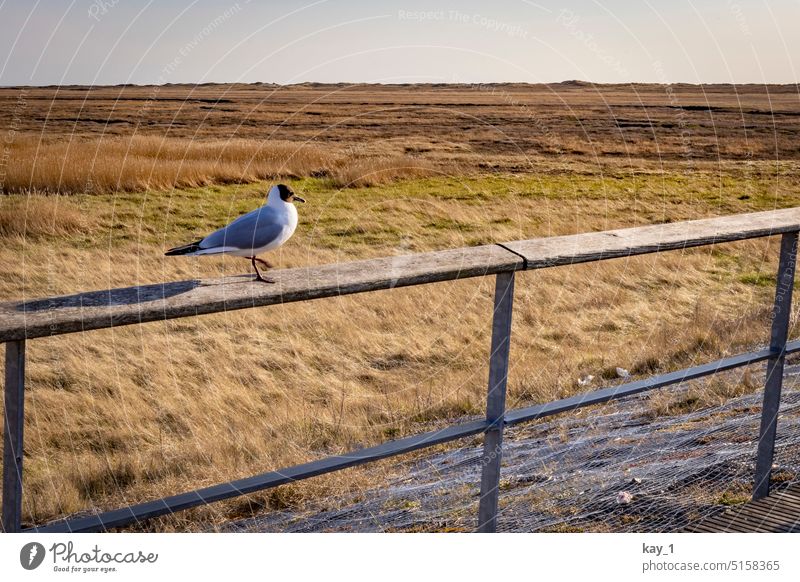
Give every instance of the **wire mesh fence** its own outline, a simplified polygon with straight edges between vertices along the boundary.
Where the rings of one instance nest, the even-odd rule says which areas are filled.
[[[689,382],[656,393],[636,396],[508,430],[504,444],[497,531],[516,532],[674,532],[751,499],[762,398],[763,365],[726,373],[716,378]],[[230,524],[226,529],[252,531],[473,531],[477,525],[476,510],[478,503],[482,447],[479,439],[469,445],[428,455],[405,464],[401,476],[382,486],[341,497],[302,511],[274,513]],[[772,491],[780,490],[798,481],[800,458],[800,365],[787,366],[772,476]],[[701,396],[711,390],[710,382],[724,382],[732,396],[711,404]]]

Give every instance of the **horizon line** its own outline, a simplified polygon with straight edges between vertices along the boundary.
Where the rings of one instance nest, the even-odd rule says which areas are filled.
[[[693,87],[724,86],[735,87],[739,86],[784,87],[794,86],[800,88],[800,81],[781,83],[748,82],[744,83],[726,82],[705,82],[695,83],[682,81],[670,82],[629,81],[623,82],[596,82],[573,79],[558,81],[546,82],[508,81],[476,81],[410,82],[394,83],[337,81],[338,82],[305,81],[293,83],[282,83],[263,81],[242,82],[234,81],[209,81],[200,83],[192,82],[91,84],[69,83],[64,84],[4,85],[0,84],[0,89],[13,89],[34,88],[38,89],[78,87],[117,88],[135,87],[139,88],[154,87],[191,87],[236,85],[251,86],[290,87],[305,86],[373,86],[377,87],[416,86],[506,86],[510,85],[529,86],[547,86],[560,85],[581,87],[646,85],[651,86],[689,86]]]

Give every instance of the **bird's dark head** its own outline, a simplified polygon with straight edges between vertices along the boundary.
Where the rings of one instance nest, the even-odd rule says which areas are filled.
[[[296,195],[292,189],[282,183],[276,186],[280,197],[284,202],[288,203],[295,202],[295,201],[304,203],[306,200]]]

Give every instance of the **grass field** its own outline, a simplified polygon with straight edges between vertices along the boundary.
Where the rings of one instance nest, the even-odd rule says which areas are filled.
[[[793,87],[595,87],[572,83],[550,87],[510,86],[450,87],[241,86],[0,89],[0,154],[0,258],[0,295],[16,299],[248,271],[244,259],[163,257],[164,249],[190,240],[260,204],[270,184],[282,179],[305,197],[297,234],[270,261],[290,267],[800,205],[800,147],[792,136],[800,123],[800,104]],[[24,518],[37,522],[95,507],[108,508],[265,471],[411,433],[483,410],[493,279],[485,278],[65,336],[29,342]],[[510,406],[545,401],[584,390],[576,380],[592,374],[595,387],[614,380],[617,365],[639,375],[688,365],[765,342],[777,255],[776,241],[762,240],[523,274],[518,279],[510,378]],[[186,513],[146,526],[162,530],[196,530],[260,509],[302,504],[307,497],[365,486],[363,473],[352,470]],[[699,406],[756,388],[748,383],[711,389],[693,404]],[[669,413],[672,403],[663,395],[653,398],[653,414]]]

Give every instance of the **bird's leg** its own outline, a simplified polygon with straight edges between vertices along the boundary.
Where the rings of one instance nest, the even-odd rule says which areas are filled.
[[[249,257],[256,274],[256,280],[267,283],[275,283],[275,281],[271,279],[265,278],[262,276],[256,264],[257,261],[263,263],[269,267],[270,265],[264,261],[253,256],[254,257]]]
[[[273,265],[265,260],[255,257],[252,258],[257,262],[261,263],[265,268],[269,269],[273,268]]]

